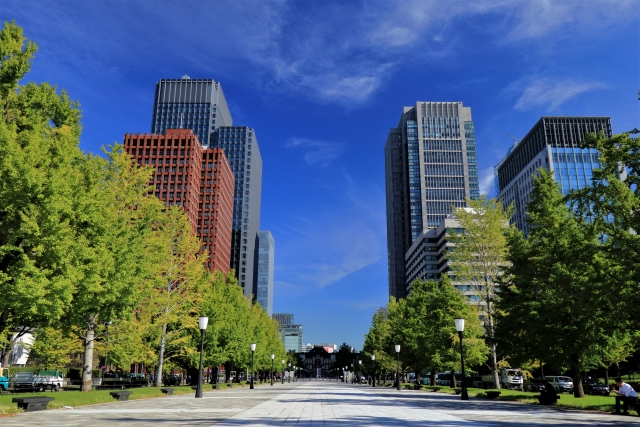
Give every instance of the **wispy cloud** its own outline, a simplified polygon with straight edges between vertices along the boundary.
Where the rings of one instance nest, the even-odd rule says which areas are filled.
[[[338,142],[333,142],[295,137],[288,140],[284,147],[301,150],[303,152],[303,156],[307,164],[312,165],[328,165],[330,161],[336,158],[343,150],[345,144]]]
[[[334,194],[337,199],[330,207],[320,203],[309,209],[306,215],[283,215],[283,221],[271,229],[278,238],[278,264],[284,267],[277,272],[278,279],[290,283],[294,283],[300,288],[310,287],[321,288],[331,285],[366,267],[378,262],[385,254],[384,234],[379,233],[385,228],[384,215],[378,212],[384,212],[384,193],[381,189],[369,186],[358,185],[344,173],[344,180],[340,181]]]
[[[7,15],[32,23],[30,37],[45,41],[54,33],[62,36],[45,54],[66,59],[59,64],[82,77],[107,70],[125,79],[135,63],[145,63],[147,67],[167,67],[165,57],[175,58],[172,62],[186,69],[194,69],[219,79],[239,79],[254,85],[264,93],[304,95],[315,102],[341,104],[348,108],[363,105],[374,96],[407,58],[432,63],[452,57],[468,47],[465,37],[474,37],[474,32],[490,34],[494,44],[520,44],[523,40],[553,43],[576,31],[603,31],[632,21],[627,17],[637,14],[637,0],[592,0],[585,2],[558,0],[487,0],[483,1],[451,0],[443,7],[441,0],[372,1],[362,2],[224,1],[204,3],[190,0],[176,1],[119,3],[118,7],[98,2],[29,2],[4,0],[9,6]],[[212,37],[194,37],[194,34],[210,34]],[[113,63],[125,64],[111,70]],[[190,31],[180,31],[187,25]]]
[[[520,95],[513,108],[525,110],[537,106],[546,106],[550,109],[555,109],[573,97],[585,92],[606,87],[605,85],[599,82],[591,81],[582,81],[570,79],[530,78],[525,78],[509,85],[505,91],[510,92],[519,93]]]
[[[481,194],[489,195],[493,195],[494,189],[494,172],[493,168],[486,168],[480,172],[479,183],[479,189]]]

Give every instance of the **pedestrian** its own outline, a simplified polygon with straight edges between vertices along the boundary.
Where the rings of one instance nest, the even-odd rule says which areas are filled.
[[[623,382],[622,377],[617,377],[615,380],[618,389],[613,391],[617,394],[616,399],[616,409],[614,414],[621,414],[620,407],[620,402],[624,403],[623,404],[623,415],[629,415],[628,410],[629,405],[635,409],[638,402],[638,396],[635,390],[628,384]]]

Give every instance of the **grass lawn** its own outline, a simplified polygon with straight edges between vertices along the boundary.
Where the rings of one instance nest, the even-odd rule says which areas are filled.
[[[112,390],[95,390],[89,393],[83,393],[75,391],[44,392],[40,393],[24,393],[6,394],[0,395],[0,417],[8,415],[13,415],[24,411],[17,408],[17,404],[11,402],[14,397],[44,396],[56,398],[48,404],[48,409],[55,409],[67,406],[73,407],[105,403],[116,402],[109,394]],[[129,400],[164,397],[167,396],[161,392],[160,388],[155,387],[129,388],[133,393],[129,396]],[[190,386],[173,386],[174,390],[173,395],[181,395],[194,393]],[[203,388],[205,392],[213,391],[211,385],[205,384]],[[249,387],[249,385],[233,383],[232,387]],[[223,385],[222,389],[228,388]],[[261,385],[256,382],[256,386]]]
[[[590,410],[608,412],[613,412],[615,409],[615,398],[613,393],[609,396],[601,396],[587,395],[583,398],[575,398],[572,394],[560,393],[557,405],[564,407],[586,410]],[[526,392],[522,391],[501,389],[501,393],[497,400],[502,401],[515,401],[532,404],[538,404],[537,396],[539,392]],[[472,388],[468,388],[469,397],[485,397],[486,389]],[[454,389],[447,386],[441,386],[438,393],[455,394]],[[432,392],[430,386],[423,386],[423,390],[427,392]]]

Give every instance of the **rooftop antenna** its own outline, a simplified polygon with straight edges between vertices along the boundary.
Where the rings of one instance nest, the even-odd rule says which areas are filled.
[[[517,143],[521,142],[521,140],[515,137],[510,134],[507,135],[511,138]]]

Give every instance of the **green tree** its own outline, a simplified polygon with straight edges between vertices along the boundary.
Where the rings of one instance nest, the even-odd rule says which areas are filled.
[[[148,315],[148,331],[157,344],[157,361],[156,386],[161,387],[164,362],[173,357],[186,354],[186,347],[191,347],[191,332],[197,329],[206,277],[202,261],[198,255],[200,244],[194,233],[183,209],[176,207],[171,207],[161,213],[152,225],[154,232],[153,254],[158,255],[153,264],[158,268],[153,273],[149,295],[145,300],[141,313]]]
[[[483,311],[486,335],[490,346],[490,365],[496,387],[501,388],[498,373],[498,361],[496,343],[494,338],[495,318],[495,302],[499,299],[498,280],[505,265],[508,252],[507,242],[505,232],[509,227],[508,223],[513,211],[511,207],[504,210],[501,203],[495,199],[487,199],[484,195],[479,199],[475,200],[467,199],[468,207],[455,209],[453,213],[459,223],[462,230],[451,234],[450,240],[454,245],[448,259],[457,283],[469,286],[478,298]]]
[[[39,366],[45,369],[53,369],[65,367],[69,362],[72,354],[79,352],[82,348],[81,343],[75,335],[52,327],[45,327],[35,332],[35,340],[29,351],[29,357],[30,361],[35,360]]]
[[[91,391],[91,374],[96,333],[100,323],[130,317],[139,305],[151,278],[156,271],[155,256],[149,249],[154,247],[152,224],[163,205],[155,198],[147,196],[149,190],[148,183],[151,171],[147,168],[139,168],[118,144],[105,151],[107,158],[87,155],[78,165],[83,171],[84,186],[78,195],[78,209],[81,220],[73,224],[75,234],[74,257],[77,263],[83,266],[83,276],[75,282],[72,300],[65,313],[64,323],[75,327],[82,335],[84,347],[83,380],[82,391]]]
[[[640,141],[637,136],[640,130],[634,130],[607,138],[601,133],[597,135],[587,134],[583,147],[599,151],[599,168],[594,170],[591,185],[571,193],[569,199],[580,215],[589,219],[589,221],[604,238],[600,249],[609,262],[611,276],[609,292],[618,301],[623,303],[616,311],[616,317],[630,319],[633,323],[632,329],[639,330],[640,318],[637,308],[640,303],[640,294],[638,285],[640,277]]]
[[[82,156],[78,144],[81,127],[78,104],[69,100],[65,92],[57,93],[56,88],[46,83],[18,85],[19,81],[26,76],[37,48],[35,43],[26,41],[22,29],[13,23],[5,23],[0,33],[0,266],[0,343],[7,351],[16,339],[33,328],[45,327],[61,317],[71,301],[74,285],[83,275],[83,269],[74,258],[75,234],[71,224],[78,220],[77,198],[83,175],[74,165]],[[5,365],[9,353],[5,351]],[[25,325],[31,328],[18,328]]]
[[[441,283],[426,281],[416,281],[412,283],[410,293],[406,299],[397,303],[391,302],[389,311],[390,333],[401,346],[401,357],[418,372],[425,370],[430,371],[432,383],[435,383],[435,373],[446,369],[455,371],[460,369],[459,339],[455,326],[454,318],[465,318],[464,346],[465,358],[468,366],[480,364],[486,360],[488,349],[483,338],[483,330],[477,309],[466,302],[463,296],[450,282],[446,275]]]
[[[549,363],[559,369],[568,368],[574,382],[574,396],[584,397],[580,373],[586,367],[596,365],[613,345],[616,331],[622,326],[617,315],[616,299],[611,297],[609,282],[610,266],[600,249],[597,229],[568,207],[551,172],[540,168],[538,177],[534,177],[534,187],[528,209],[529,234],[526,240],[520,231],[512,229],[508,235],[510,264],[502,278],[501,297],[497,304],[499,310],[496,334],[515,360],[529,360],[533,358]]]

